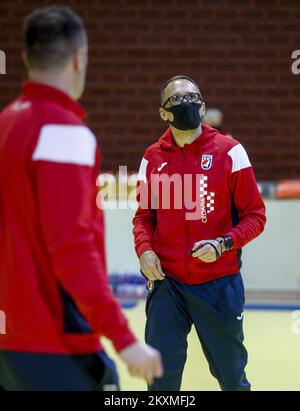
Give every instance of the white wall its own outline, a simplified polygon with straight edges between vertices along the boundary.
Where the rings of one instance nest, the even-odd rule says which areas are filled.
[[[252,242],[247,245],[243,250],[243,258],[244,264],[242,270],[243,277],[248,290],[273,290],[296,291],[300,290],[300,200],[265,200],[267,212],[267,224],[264,233]]]

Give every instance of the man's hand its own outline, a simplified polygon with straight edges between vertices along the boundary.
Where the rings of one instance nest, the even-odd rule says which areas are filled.
[[[203,240],[198,242],[194,243],[192,251],[192,257],[197,258],[198,258],[202,261],[208,263],[214,262],[219,258],[221,257],[223,250],[221,245],[219,241],[215,240]]]
[[[140,266],[141,270],[143,273],[148,279],[153,281],[158,280],[163,280],[165,279],[165,275],[162,270],[159,258],[158,257],[155,252],[151,251],[152,250],[147,250],[141,255],[139,260],[140,262]]]
[[[163,373],[163,368],[160,353],[156,350],[149,346],[145,344],[140,342],[136,342],[123,350],[119,353],[121,357],[125,362],[131,375],[144,379],[145,379],[148,384],[152,383],[154,378],[162,377]]]

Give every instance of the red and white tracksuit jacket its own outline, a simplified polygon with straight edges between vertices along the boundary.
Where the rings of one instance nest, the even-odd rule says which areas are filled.
[[[100,156],[95,137],[82,121],[84,113],[79,104],[58,89],[27,81],[21,96],[1,112],[0,117],[0,308],[2,324],[5,319],[5,331],[3,324],[0,333],[0,350],[32,352],[78,354],[91,353],[102,349],[98,338],[103,335],[111,340],[118,351],[135,342],[135,338],[129,329],[125,318],[108,285],[104,247],[103,213],[96,206],[96,179],[99,172],[99,160]]]
[[[237,141],[223,134],[203,123],[202,133],[194,142],[181,148],[175,144],[170,129],[154,144],[147,149],[141,163],[139,174],[138,196],[139,206],[133,221],[136,252],[139,257],[145,250],[152,250],[157,253],[165,273],[187,284],[197,284],[213,280],[217,278],[239,272],[241,248],[263,231],[266,220],[264,204],[260,195],[252,168],[246,152],[242,145]],[[230,235],[234,240],[234,249],[224,253],[220,259],[212,263],[206,263],[189,255],[195,242],[202,240],[214,239],[222,235]],[[177,182],[182,181],[181,190]]]

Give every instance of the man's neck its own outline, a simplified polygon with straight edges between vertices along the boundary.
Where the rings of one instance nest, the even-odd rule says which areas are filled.
[[[202,128],[201,123],[196,130],[179,130],[171,126],[172,133],[175,141],[178,146],[182,147],[186,144],[190,144],[194,142],[202,133]]]
[[[30,82],[31,81],[35,82],[56,88],[63,92],[72,98],[73,98],[72,92],[72,88],[70,86],[69,81],[64,78],[64,76],[61,76],[61,77],[56,74],[47,73],[41,72],[34,72],[29,75]]]

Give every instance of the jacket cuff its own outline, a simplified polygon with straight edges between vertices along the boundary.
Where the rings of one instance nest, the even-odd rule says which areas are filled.
[[[134,335],[130,330],[118,330],[118,334],[117,338],[113,341],[113,345],[116,351],[119,352],[131,345],[137,342],[137,338]]]
[[[238,237],[234,231],[233,231],[226,233],[226,236],[230,236],[232,238],[233,242],[233,248],[231,249],[236,249],[241,248],[240,243],[239,245]]]

